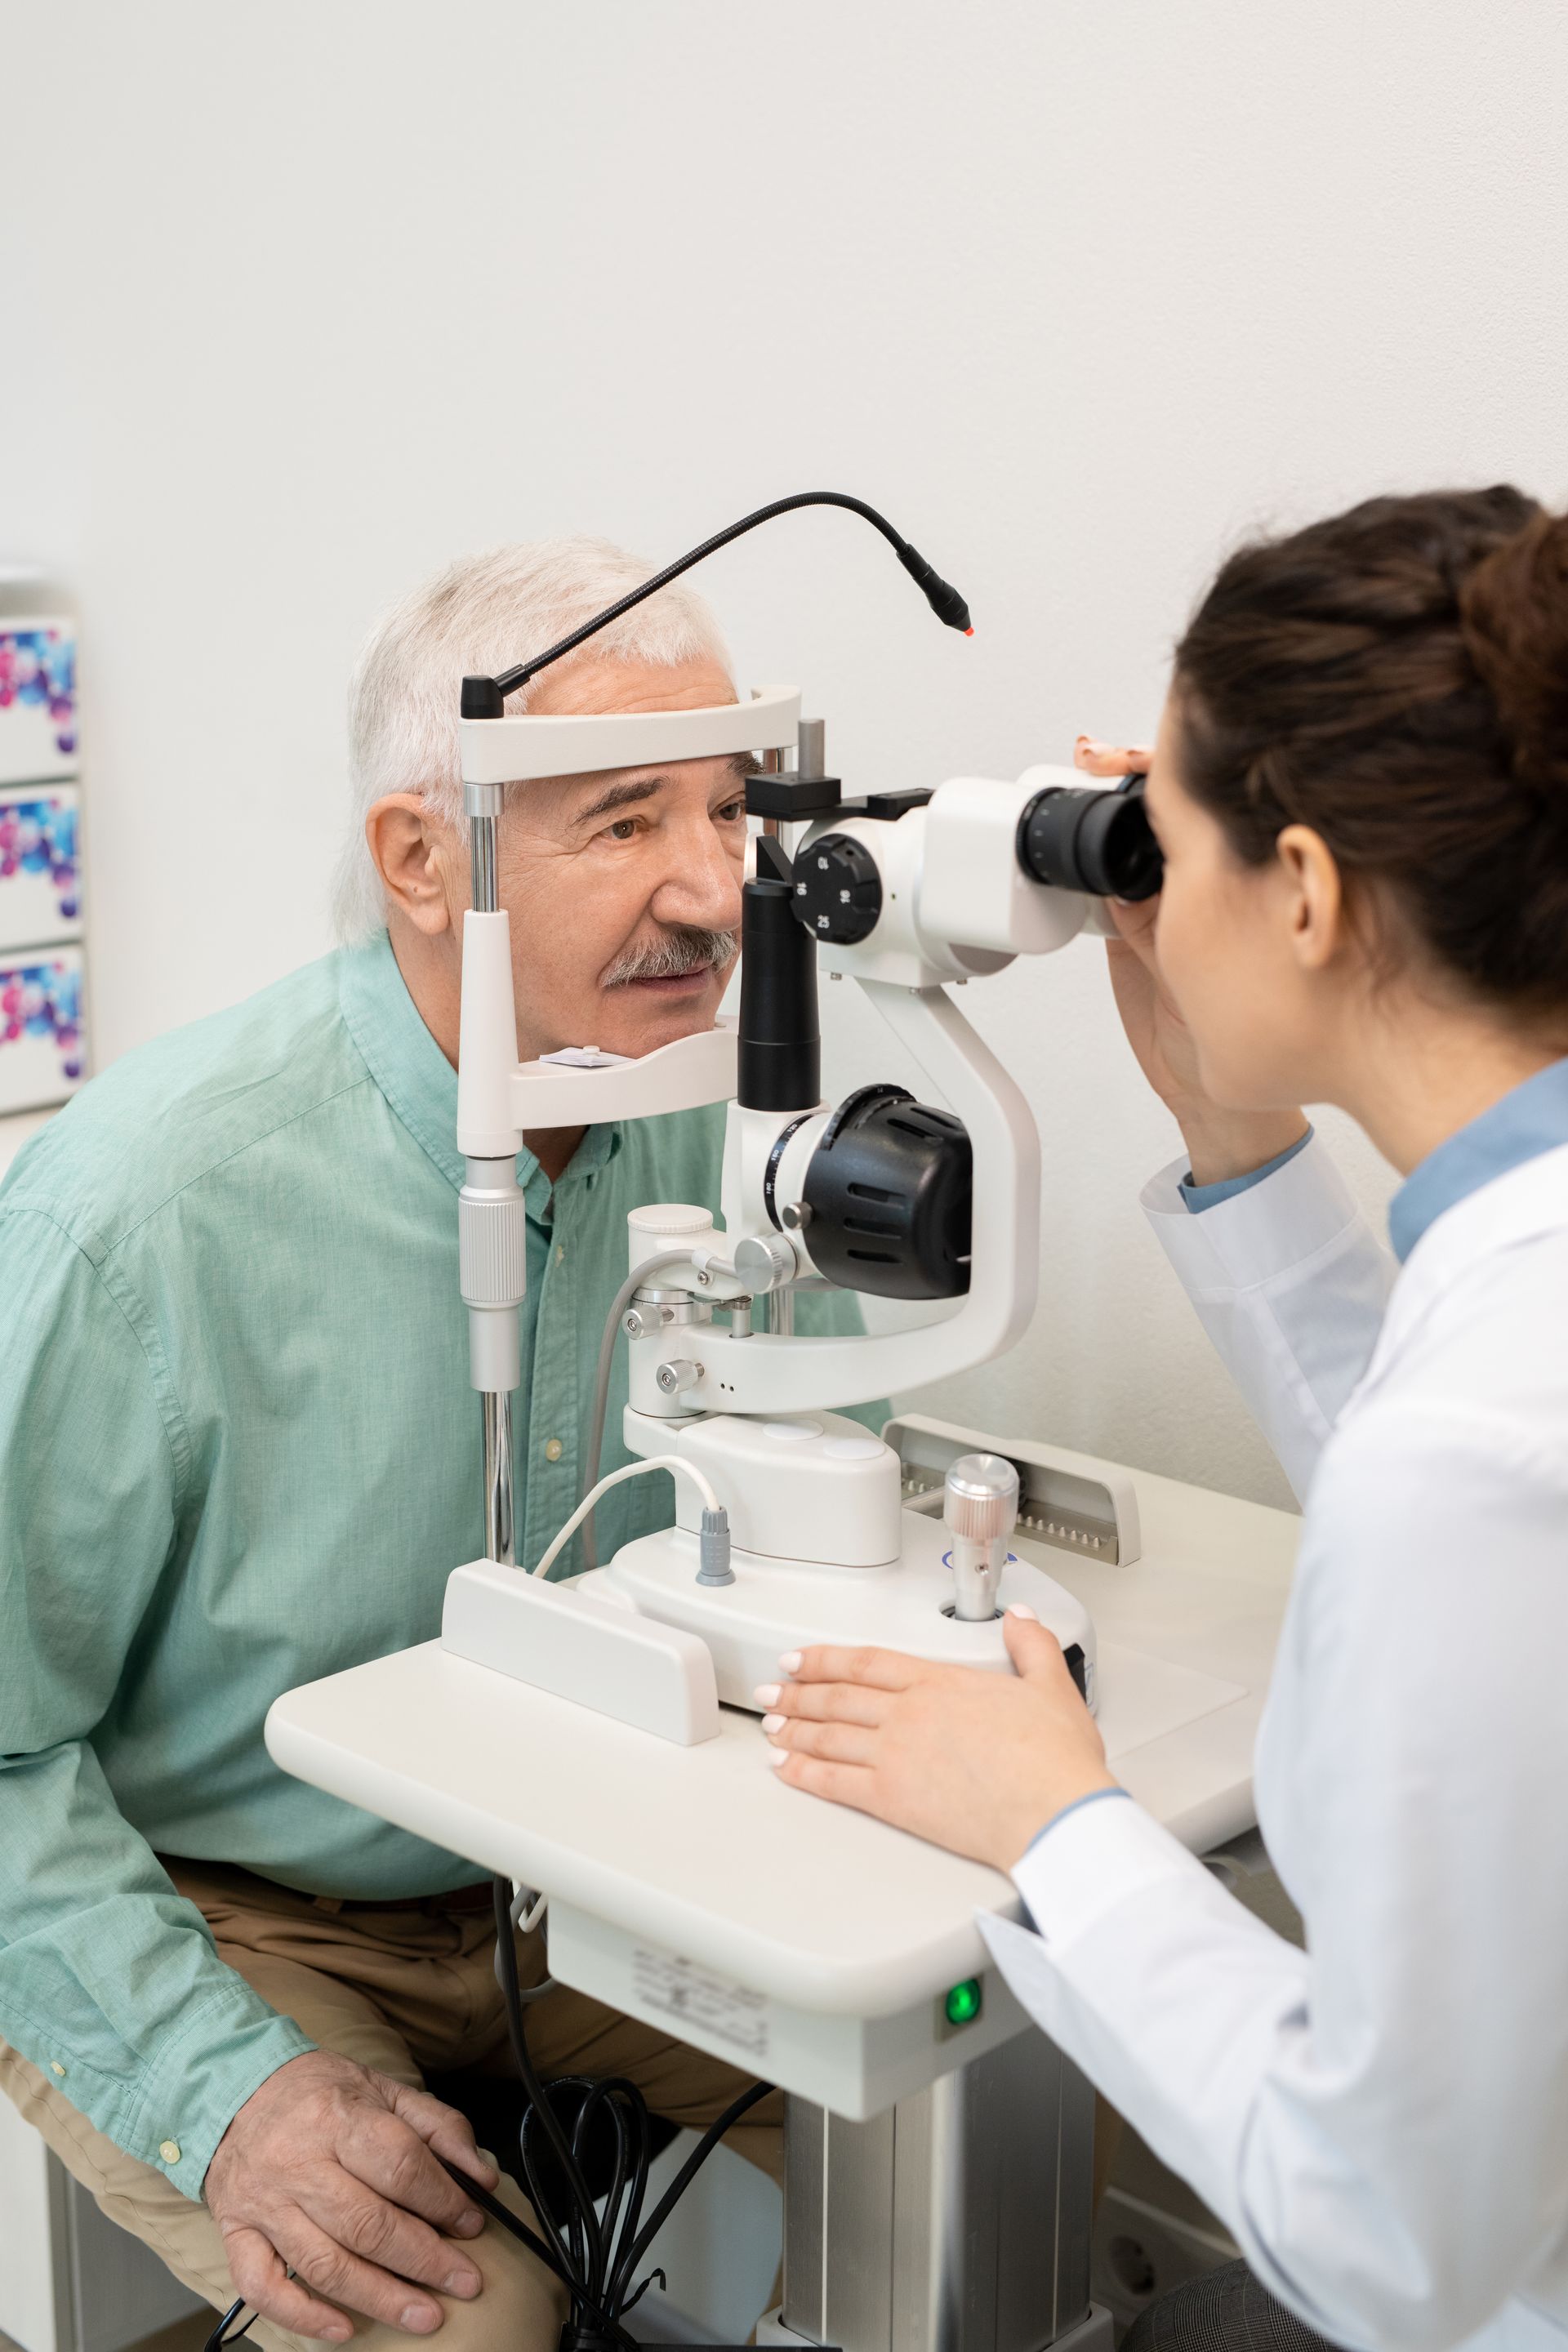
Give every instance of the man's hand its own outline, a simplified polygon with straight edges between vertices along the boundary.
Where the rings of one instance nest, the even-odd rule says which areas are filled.
[[[815,1648],[801,1654],[791,1681],[755,1693],[781,1778],[787,1785],[868,1812],[950,1850],[1009,1871],[1047,1823],[1077,1798],[1114,1786],[1100,1734],[1071,1678],[1059,1644],[1030,1612],[1014,1607],[1004,1617],[1004,1635],[1016,1677],[929,1663],[890,1651]]]
[[[441,2305],[409,2282],[467,2300],[479,2294],[481,2273],[447,2239],[478,2235],[485,2220],[437,2159],[453,2164],[489,2189],[498,2177],[479,2154],[467,2119],[435,2098],[324,2050],[289,2060],[265,2081],[234,2116],[207,2168],[203,2195],[220,2229],[235,2289],[266,2318],[305,2336],[342,2343],[354,2333],[345,2308],[417,2334],[430,2334],[443,2324]]]

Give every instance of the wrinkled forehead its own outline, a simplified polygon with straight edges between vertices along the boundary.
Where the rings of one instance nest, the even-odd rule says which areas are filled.
[[[648,713],[736,704],[739,698],[732,680],[723,664],[706,655],[673,664],[657,664],[589,652],[564,660],[542,672],[532,683],[528,702],[529,717]]]

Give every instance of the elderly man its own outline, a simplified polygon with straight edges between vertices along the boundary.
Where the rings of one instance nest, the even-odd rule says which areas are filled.
[[[457,680],[550,644],[647,573],[600,541],[518,547],[456,566],[393,611],[368,645],[352,695],[352,757],[363,810],[339,882],[347,946],[235,1009],[134,1052],[92,1085],[19,1159],[0,1201],[0,2084],[103,2206],[216,2306],[245,2294],[266,2347],[357,2336],[367,2348],[443,2327],[453,2347],[553,2346],[562,2307],[549,2274],[485,2219],[437,2158],[489,2187],[496,2179],[462,2116],[424,2088],[429,2075],[492,2083],[510,2073],[485,1887],[471,1865],[279,1774],[263,1749],[262,1718],[279,1691],[434,1635],[447,1570],[481,1550],[479,1441],[457,1273],[458,942],[467,889],[455,720]],[[735,953],[745,824],[738,763],[713,759],[522,787],[503,826],[500,900],[510,911],[521,1055],[584,1042],[636,1055],[712,1022]],[[625,1259],[626,1211],[649,1199],[718,1203],[721,1112],[527,1138],[528,1286],[515,1463],[519,1559],[535,1560],[575,1500],[594,1353]],[[676,709],[734,698],[725,652],[706,607],[683,587],[654,598],[537,682],[533,709]],[[711,2120],[744,2078],[577,1995],[557,1990],[530,2011],[541,2071],[626,2074],[678,2123]],[[662,1482],[630,1481],[600,1506],[603,1552],[668,1517]],[[736,2132],[744,2153],[777,2170],[774,2103]],[[849,1328],[850,1301],[828,1299],[816,1328]],[[521,1948],[525,1980],[543,1973],[537,1937]]]

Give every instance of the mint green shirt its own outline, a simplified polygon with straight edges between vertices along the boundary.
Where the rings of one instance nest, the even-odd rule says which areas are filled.
[[[240,1864],[294,1887],[346,1898],[417,1896],[476,1880],[475,1866],[279,1772],[262,1745],[266,1709],[281,1691],[437,1635],[448,1570],[482,1552],[479,1407],[468,1381],[466,1317],[458,1296],[455,1073],[422,1023],[384,937],[323,959],[238,1006],[133,1052],[90,1085],[18,1158],[0,1193],[0,2032],[114,2141],[196,2197],[216,2140],[259,2082],[310,2044],[220,1961],[202,1917],[176,1895],[155,1853]],[[535,1560],[575,1502],[601,1327],[626,1264],[626,1210],[651,1200],[718,1205],[723,1111],[718,1108],[591,1130],[553,1189],[530,1154],[520,1157],[530,1244],[515,1465],[520,1559]],[[672,1517],[668,1480],[651,1477],[616,1487],[598,1508],[600,1555]],[[851,1297],[805,1295],[800,1328],[859,1328]],[[626,1365],[619,1350],[604,1466],[617,1464]]]

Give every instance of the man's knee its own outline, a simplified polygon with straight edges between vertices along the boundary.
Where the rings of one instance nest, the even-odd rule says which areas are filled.
[[[90,2125],[30,2062],[0,2042],[0,2086],[109,2217],[145,2243],[187,2287],[221,2311],[233,2297],[218,2228],[205,2206],[190,2200],[161,2173],[127,2156]],[[465,2242],[463,2251],[479,2269],[484,2284],[480,2295],[468,2303],[441,2297],[446,2318],[438,2338],[444,2352],[493,2352],[497,2345],[519,2347],[517,2352],[553,2352],[567,2310],[564,2291],[537,2258],[492,2219],[478,2240]],[[258,2319],[245,2339],[269,2352],[321,2352],[318,2344]],[[402,2331],[360,2323],[353,2352],[406,2352],[411,2339]],[[498,2194],[531,2226],[534,2216],[511,2182],[503,2177]]]
[[[431,2341],[444,2352],[554,2352],[568,2309],[564,2289],[532,2254],[492,2220],[479,2238],[463,2242],[463,2252],[479,2270],[484,2284],[479,2295],[467,2301],[437,2295],[444,2315],[442,2326]],[[353,2337],[353,2352],[408,2352],[413,2339],[398,2328],[361,2321]],[[320,2344],[261,2322],[253,2326],[248,2336],[267,2352],[321,2352]],[[503,2179],[501,2193],[509,2206],[531,2223],[531,2214],[509,2181]]]
[[[437,2340],[444,2352],[496,2352],[497,2347],[515,2347],[517,2352],[554,2352],[569,2310],[565,2290],[540,2261],[493,2221],[489,2219],[480,2238],[464,2242],[463,2251],[479,2269],[485,2284],[479,2295],[466,2303],[441,2296],[445,2318]],[[383,2352],[376,2328],[356,2336],[354,2352]],[[385,2352],[407,2352],[408,2337],[389,2329]],[[521,2205],[515,2195],[507,2197],[508,2205]],[[532,2221],[528,2207],[521,2206],[523,2216]],[[502,2194],[512,2186],[503,2179]]]

